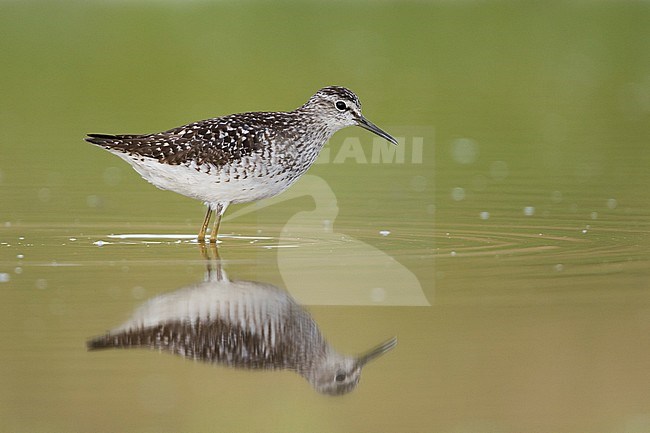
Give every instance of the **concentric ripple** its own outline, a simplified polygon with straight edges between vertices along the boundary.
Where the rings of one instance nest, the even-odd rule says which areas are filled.
[[[595,226],[576,227],[560,226],[543,226],[495,225],[487,227],[479,224],[460,224],[455,226],[439,227],[432,231],[436,253],[440,256],[448,255],[457,257],[519,255],[542,254],[546,257],[590,261],[629,260],[637,255],[646,254],[649,236],[649,231]]]

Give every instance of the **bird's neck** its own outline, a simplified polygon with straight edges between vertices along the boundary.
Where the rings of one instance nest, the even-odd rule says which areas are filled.
[[[319,111],[308,105],[300,107],[292,112],[299,123],[298,129],[302,129],[305,136],[309,141],[316,142],[323,144],[330,139],[333,134],[342,129],[342,126],[333,123],[321,115]]]

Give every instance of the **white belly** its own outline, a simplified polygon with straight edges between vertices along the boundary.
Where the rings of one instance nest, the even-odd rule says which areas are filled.
[[[263,199],[279,194],[291,185],[303,173],[297,173],[290,171],[282,173],[282,167],[273,168],[269,169],[263,160],[247,160],[248,166],[228,166],[220,168],[203,166],[197,169],[196,165],[174,165],[162,164],[151,158],[134,159],[127,154],[120,152],[112,152],[129,163],[142,177],[160,189],[168,190],[212,204],[221,203],[239,203]]]

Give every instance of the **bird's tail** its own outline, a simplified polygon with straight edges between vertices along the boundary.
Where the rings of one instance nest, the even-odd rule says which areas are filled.
[[[98,145],[105,145],[131,139],[138,138],[138,135],[122,135],[102,134],[98,134],[92,133],[87,135],[85,141]]]
[[[101,350],[122,347],[124,346],[121,340],[118,335],[104,334],[106,335],[95,337],[90,339],[86,342],[87,350],[90,351]]]

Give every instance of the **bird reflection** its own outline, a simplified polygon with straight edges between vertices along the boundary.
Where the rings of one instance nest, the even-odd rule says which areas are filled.
[[[273,285],[260,282],[229,280],[218,261],[210,264],[204,281],[148,300],[137,309],[128,321],[104,335],[88,341],[88,350],[115,348],[151,348],[202,361],[243,369],[292,370],[304,377],[317,392],[337,396],[352,391],[358,384],[362,368],[369,362],[395,347],[397,339],[393,338],[356,357],[337,353],[327,342],[309,313],[284,290]]]

